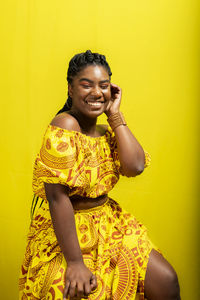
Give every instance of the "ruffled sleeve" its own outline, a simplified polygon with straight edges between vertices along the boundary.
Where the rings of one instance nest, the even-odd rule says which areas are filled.
[[[125,176],[123,172],[122,171],[120,162],[118,154],[117,146],[117,142],[116,140],[114,131],[112,130],[110,126],[108,126],[108,129],[110,133],[111,141],[110,139],[111,150],[113,158],[114,161],[117,169],[120,175]],[[145,155],[145,159],[144,168],[148,167],[150,165],[151,161],[151,157],[149,153],[145,150],[144,151]]]
[[[37,156],[34,164],[33,177],[32,188],[33,186],[33,192],[44,199],[46,199],[46,196],[44,188],[44,182],[49,183],[58,183],[67,186],[70,191],[73,191],[74,188],[78,188],[81,184],[77,180],[82,171],[82,167],[84,158],[80,145],[77,138],[77,132],[73,131],[68,131],[52,125],[49,125],[44,135],[42,145],[40,150]]]

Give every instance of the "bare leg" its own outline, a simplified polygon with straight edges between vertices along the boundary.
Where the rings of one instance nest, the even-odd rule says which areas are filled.
[[[154,249],[152,249],[149,258],[144,284],[145,297],[149,300],[180,300],[180,291],[179,284],[176,272],[166,259],[158,252]]]

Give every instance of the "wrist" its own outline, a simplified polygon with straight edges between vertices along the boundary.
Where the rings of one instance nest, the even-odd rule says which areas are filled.
[[[80,265],[84,264],[84,263],[83,259],[78,259],[80,260],[67,260],[67,265],[70,266]]]
[[[84,262],[81,250],[79,244],[76,247],[74,244],[74,248],[76,249],[69,251],[71,252],[65,251],[63,251],[64,256],[67,263],[68,264],[74,265],[77,264],[82,264]]]
[[[107,119],[107,120],[109,124],[112,129],[113,130],[119,126],[122,125],[126,126],[127,124],[125,120],[124,116],[122,112],[119,111],[117,112],[110,114],[108,118]]]
[[[110,111],[105,113],[108,119],[111,115],[112,115],[121,111],[117,110],[115,111]]]

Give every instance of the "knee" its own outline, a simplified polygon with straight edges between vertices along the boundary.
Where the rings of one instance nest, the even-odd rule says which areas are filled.
[[[165,269],[163,273],[162,280],[163,285],[166,295],[168,295],[167,298],[175,300],[180,300],[180,288],[177,274],[173,268],[172,267],[170,268]]]
[[[145,294],[147,299],[156,300],[154,299],[171,300],[180,300],[180,289],[177,275],[174,269],[171,265],[162,255],[155,251],[152,251],[150,257],[147,267],[147,271],[144,284],[145,288]]]

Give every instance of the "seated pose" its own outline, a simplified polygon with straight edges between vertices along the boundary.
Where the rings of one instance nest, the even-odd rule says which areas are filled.
[[[142,173],[150,163],[150,155],[144,150],[128,127],[120,109],[121,97],[121,88],[115,84],[111,83],[111,70],[104,55],[88,51],[75,55],[70,61],[67,75],[68,87],[68,99],[64,106],[57,114],[46,128],[41,148],[35,159],[33,174],[33,189],[32,218],[28,236],[27,246],[19,281],[20,299],[38,300],[43,299],[85,299],[96,300],[121,299],[180,300],[179,285],[176,273],[172,266],[166,260],[159,249],[152,243],[148,236],[146,227],[116,201],[107,195],[118,181],[120,176],[134,177]],[[97,118],[104,113],[107,117],[108,125],[97,125]]]

